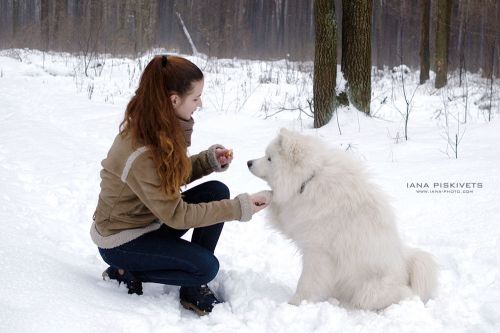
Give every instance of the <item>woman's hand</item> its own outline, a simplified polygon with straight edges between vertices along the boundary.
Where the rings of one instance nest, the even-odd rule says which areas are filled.
[[[232,162],[233,158],[233,151],[232,149],[220,148],[216,148],[215,151],[216,158],[219,163],[221,167],[224,167]]]
[[[252,203],[252,208],[253,214],[254,214],[267,207],[271,201],[272,197],[272,191],[261,191],[250,196],[250,199]]]

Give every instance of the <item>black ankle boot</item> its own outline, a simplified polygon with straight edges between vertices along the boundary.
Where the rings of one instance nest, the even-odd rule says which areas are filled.
[[[187,309],[191,310],[195,312],[200,316],[210,313],[215,305],[223,302],[218,299],[210,288],[206,285],[203,285],[199,287],[180,287],[180,302],[183,307]]]
[[[122,282],[126,284],[128,290],[128,294],[133,294],[142,295],[143,293],[142,286],[142,282],[129,272],[125,270],[121,270],[124,272],[120,275],[119,268],[109,267],[102,273],[103,280],[109,279],[118,281],[120,285]]]

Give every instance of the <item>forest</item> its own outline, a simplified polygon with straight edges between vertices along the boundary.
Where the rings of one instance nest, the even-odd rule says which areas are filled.
[[[313,59],[315,41],[313,0],[107,0],[0,0],[0,48],[30,48],[74,53],[91,52],[128,56],[136,56],[155,46],[190,55],[193,51],[186,35],[186,30],[192,40],[197,52],[220,58],[263,59],[287,59],[301,61]],[[431,59],[430,63],[433,70],[436,47],[436,28],[438,24],[438,0],[373,0],[371,7],[371,64],[381,69],[385,66],[392,67],[403,63],[414,68],[419,68],[422,38],[426,25],[429,42],[426,47]],[[499,62],[500,0],[448,0],[450,13],[449,28],[449,70],[461,69],[473,72],[481,72],[483,77],[490,77],[492,70],[496,77],[500,76]],[[347,1],[334,0],[337,26],[337,59],[340,64],[343,4]],[[423,15],[428,10],[428,16]]]

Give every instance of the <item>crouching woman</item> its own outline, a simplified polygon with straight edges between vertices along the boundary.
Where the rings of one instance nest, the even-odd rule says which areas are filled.
[[[203,89],[203,73],[196,65],[184,58],[172,56],[157,56],[149,62],[142,75],[138,88],[128,104],[119,131],[106,157],[102,162],[100,192],[91,230],[91,236],[103,259],[109,266],[103,273],[103,277],[123,282],[127,285],[129,293],[142,294],[142,282],[152,282],[180,286],[180,301],[183,306],[202,314],[211,312],[214,305],[221,302],[206,285],[217,275],[219,264],[214,252],[225,221],[249,221],[253,214],[268,206],[268,198],[260,194],[241,194],[231,200],[227,186],[220,182],[210,181],[182,192],[180,187],[215,171],[225,171],[233,159],[230,151],[220,145],[214,145],[196,155],[188,156],[186,148],[190,145],[193,122],[192,114],[201,106],[201,96]],[[194,228],[190,242],[181,238],[190,228]]]

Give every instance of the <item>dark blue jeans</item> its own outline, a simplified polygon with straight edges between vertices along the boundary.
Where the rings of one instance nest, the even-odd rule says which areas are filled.
[[[223,227],[223,222],[207,227],[194,228],[191,242],[180,238],[189,230],[179,230],[171,228],[164,224],[157,230],[146,234],[136,239],[115,248],[107,249],[98,248],[104,261],[111,266],[127,270],[143,282],[152,282],[171,285],[186,286],[199,286],[207,283],[215,277],[219,269],[219,262],[213,254]],[[230,198],[228,186],[218,181],[209,181],[185,191],[182,195],[185,202],[192,203],[198,203],[216,201]]]

